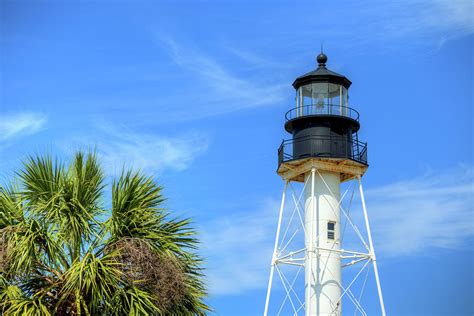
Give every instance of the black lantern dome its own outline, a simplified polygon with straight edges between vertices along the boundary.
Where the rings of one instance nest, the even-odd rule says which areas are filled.
[[[299,77],[294,81],[293,86],[296,89],[305,84],[313,82],[329,82],[341,85],[347,89],[351,86],[351,81],[344,76],[330,70],[326,68],[326,63],[328,59],[326,55],[322,52],[317,56],[318,68],[315,70],[310,72]]]
[[[359,113],[348,105],[349,101],[348,90],[351,85],[351,81],[342,75],[327,69],[326,65],[328,58],[322,51],[317,57],[318,68],[297,78],[292,85],[296,91],[296,106],[286,113],[285,129],[293,136],[292,140],[284,141],[280,148],[281,154],[279,158],[279,164],[283,161],[310,158],[328,158],[347,159],[367,165],[366,145],[359,142],[357,133],[360,128]],[[288,153],[288,147],[293,148]],[[287,148],[285,153],[285,143]]]

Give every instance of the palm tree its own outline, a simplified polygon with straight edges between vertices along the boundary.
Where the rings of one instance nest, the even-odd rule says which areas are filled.
[[[203,262],[196,253],[197,239],[188,219],[181,220],[174,218],[163,207],[162,187],[139,172],[125,171],[112,184],[110,209],[104,207],[105,184],[103,171],[99,165],[95,154],[78,152],[69,166],[47,156],[30,157],[16,176],[13,184],[0,186],[0,314],[9,315],[81,315],[203,315],[210,310],[203,300],[206,294],[201,266]]]

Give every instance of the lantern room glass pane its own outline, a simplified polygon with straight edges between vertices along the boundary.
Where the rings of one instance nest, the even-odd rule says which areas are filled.
[[[312,85],[311,83],[312,101],[311,105],[316,105],[319,110],[320,108],[320,110],[325,107],[324,106],[328,104],[329,99],[328,90],[329,84],[327,83],[313,83]]]
[[[340,85],[331,83],[311,83],[300,87],[297,91],[296,99],[297,111],[298,116],[305,115],[320,114],[348,115],[347,105],[348,97],[348,92],[346,88]]]
[[[312,94],[311,85],[306,85],[301,87],[302,93],[302,104],[305,105],[312,105]]]

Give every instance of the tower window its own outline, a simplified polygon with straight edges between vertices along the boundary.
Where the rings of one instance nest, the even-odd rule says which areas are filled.
[[[330,240],[334,240],[335,238],[335,222],[330,221],[327,225],[327,239]]]

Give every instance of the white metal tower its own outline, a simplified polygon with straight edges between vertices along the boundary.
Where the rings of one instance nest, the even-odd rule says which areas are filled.
[[[296,107],[286,113],[285,129],[293,136],[291,140],[283,141],[278,151],[278,173],[285,182],[281,203],[265,307],[264,315],[342,315],[342,300],[351,302],[351,306],[343,307],[355,315],[367,315],[362,299],[371,267],[375,277],[375,286],[378,297],[380,314],[386,316],[361,179],[367,169],[367,144],[358,141],[357,132],[360,128],[358,112],[348,106],[348,89],[351,83],[347,78],[326,68],[327,57],[322,52],[317,59],[319,66],[316,70],[297,78],[293,84],[296,90]],[[343,244],[344,232],[351,230],[355,238],[345,248]],[[285,294],[275,298],[275,274],[279,280],[279,290]],[[342,280],[342,269],[354,269],[347,274],[351,279]],[[285,267],[293,267],[293,278],[289,277]],[[364,227],[360,228],[356,220],[359,215]],[[341,195],[341,182],[347,187]],[[299,182],[301,189],[295,188]],[[360,246],[356,248],[356,240]]]

